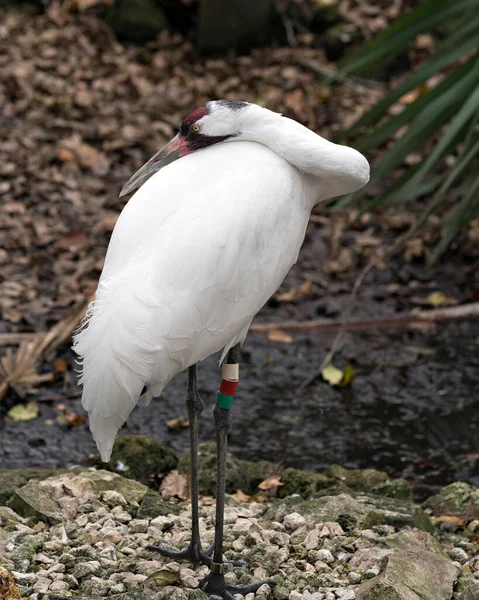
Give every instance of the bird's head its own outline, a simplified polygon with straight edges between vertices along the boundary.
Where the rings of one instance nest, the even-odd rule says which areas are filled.
[[[243,139],[242,134],[244,128],[246,114],[253,109],[265,110],[255,105],[240,101],[219,100],[209,102],[194,111],[184,119],[177,135],[133,175],[120,192],[120,197],[125,195],[137,189],[150,177],[162,168],[178,159],[196,151],[221,142]]]

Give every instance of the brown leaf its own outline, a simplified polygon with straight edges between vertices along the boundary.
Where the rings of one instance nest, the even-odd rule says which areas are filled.
[[[164,477],[159,489],[161,495],[167,500],[176,497],[182,500],[186,500],[188,497],[188,481],[187,477],[176,470],[173,470]]]
[[[275,477],[271,477],[261,482],[258,486],[259,489],[266,491],[276,491],[278,487],[284,485],[279,479]]]
[[[248,495],[243,492],[242,490],[238,489],[236,493],[236,496],[239,502],[251,502],[251,496]]]
[[[291,302],[300,298],[304,296],[312,293],[312,279],[307,279],[304,283],[297,287],[291,289],[286,292],[277,295],[276,299],[280,302]]]
[[[189,427],[189,422],[186,416],[182,415],[178,417],[171,419],[167,421],[167,426],[170,430],[175,431],[182,430]]]
[[[294,341],[292,336],[282,330],[278,329],[273,329],[268,332],[267,336],[268,340],[275,342],[286,343],[290,344]]]
[[[69,233],[56,241],[54,245],[55,249],[64,250],[71,252],[78,252],[82,250],[90,248],[91,244],[90,235],[87,231],[70,231]]]
[[[13,577],[10,573],[3,569],[0,569],[0,598],[3,600],[21,600],[21,595],[16,585]]]

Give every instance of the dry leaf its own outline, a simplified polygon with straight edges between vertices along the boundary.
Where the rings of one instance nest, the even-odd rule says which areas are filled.
[[[14,421],[27,421],[32,420],[38,417],[39,413],[39,409],[37,404],[35,401],[31,401],[26,404],[27,405],[19,404],[13,407],[7,412],[7,416]]]
[[[236,496],[239,502],[251,502],[251,496],[248,495],[243,492],[242,490],[238,489],[236,493]]]
[[[307,279],[304,283],[299,286],[281,294],[277,295],[276,299],[280,302],[291,302],[304,296],[312,293],[312,279]]]
[[[179,581],[180,577],[179,571],[175,572],[170,571],[166,569],[162,569],[159,571],[157,571],[148,576],[148,577],[143,583],[143,585],[153,581],[160,587],[171,585]]]
[[[464,521],[464,520],[457,516],[442,515],[438,517],[435,520],[441,523],[444,523],[453,524],[457,526],[457,528],[464,528],[466,525]]]
[[[68,369],[66,362],[62,359],[57,358],[52,361],[56,371],[59,373],[65,373]]]
[[[177,470],[173,470],[164,477],[159,489],[161,495],[167,500],[176,497],[182,500],[186,500],[188,497],[188,481],[186,475],[180,474]]]
[[[282,330],[278,329],[274,329],[269,331],[267,335],[268,340],[275,342],[287,343],[289,344],[294,342],[293,337]]]
[[[187,417],[183,415],[180,415],[182,416],[167,421],[167,426],[170,430],[175,431],[182,430],[189,427],[189,422]]]
[[[9,387],[15,390],[20,396],[24,395],[27,389],[53,379],[54,374],[38,374],[37,369],[43,357],[56,348],[64,341],[69,338],[85,313],[87,304],[83,303],[75,308],[70,315],[57,323],[48,333],[35,335],[31,340],[22,342],[16,352],[8,349],[5,355],[0,358],[0,400],[4,397]]]
[[[69,251],[70,252],[78,252],[78,251],[90,248],[91,244],[90,235],[87,231],[71,231],[65,236],[64,236],[55,242],[54,246],[56,249]]]
[[[271,477],[261,482],[258,486],[259,489],[266,491],[276,491],[277,488],[283,485],[284,485],[279,479],[275,477]]]
[[[0,598],[3,600],[21,600],[21,595],[15,583],[13,576],[8,572],[6,570],[0,569]]]

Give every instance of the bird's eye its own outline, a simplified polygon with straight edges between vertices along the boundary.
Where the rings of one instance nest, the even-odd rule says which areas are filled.
[[[201,126],[198,124],[194,124],[191,126],[191,130],[196,133],[197,133],[201,130]]]

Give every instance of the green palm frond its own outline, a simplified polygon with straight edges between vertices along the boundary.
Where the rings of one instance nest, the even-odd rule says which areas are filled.
[[[372,184],[389,179],[409,154],[419,151],[427,142],[434,141],[434,146],[418,165],[409,168],[391,184],[385,193],[368,204],[367,208],[392,205],[421,195],[428,195],[431,199],[425,210],[429,213],[447,200],[451,207],[444,218],[445,234],[432,255],[434,260],[447,248],[456,233],[470,220],[479,216],[479,7],[479,0],[424,0],[420,4],[385,30],[351,57],[344,60],[340,66],[345,74],[355,74],[392,59],[405,50],[419,34],[430,32],[442,34],[444,38],[438,45],[436,53],[390,92],[350,128],[346,135],[362,133],[355,145],[359,150],[366,152],[396,138],[392,144],[376,161],[372,170]],[[403,96],[420,86],[424,86],[428,79],[439,73],[444,75],[441,82],[419,95],[398,114],[389,114],[390,108]],[[341,201],[343,206],[351,202],[352,196]],[[454,164],[450,167],[446,167],[445,158]]]

